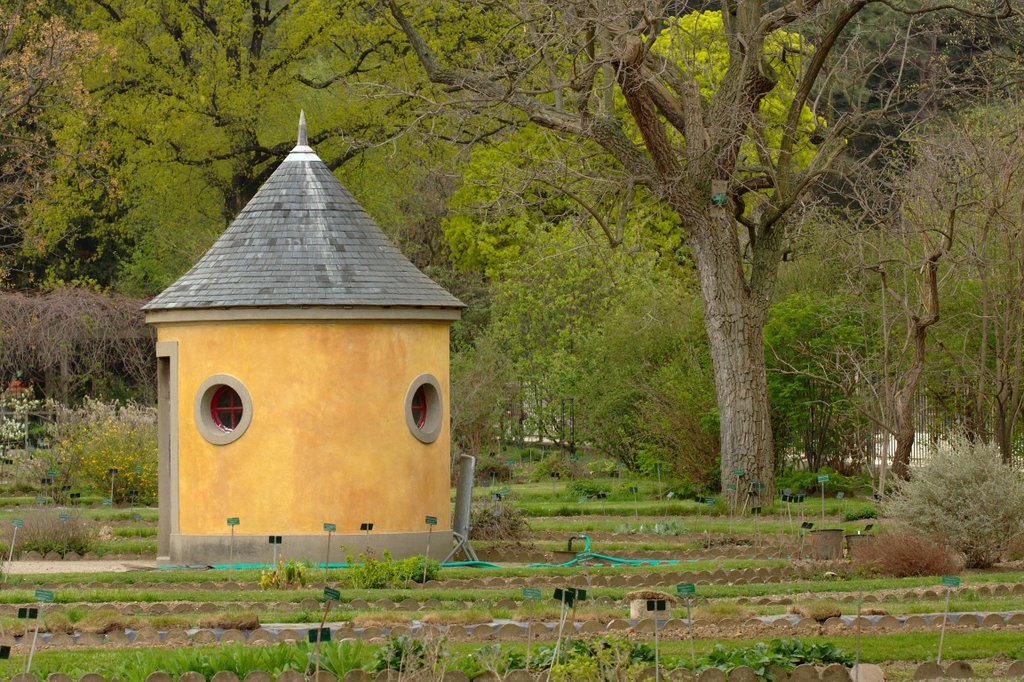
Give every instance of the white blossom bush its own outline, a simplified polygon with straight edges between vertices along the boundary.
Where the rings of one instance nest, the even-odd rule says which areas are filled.
[[[897,483],[893,494],[884,506],[885,514],[906,527],[944,543],[962,555],[966,568],[984,568],[996,563],[1012,542],[1024,533],[1024,474],[1002,463],[998,447],[993,443],[973,442],[959,435],[950,439],[948,448],[939,448],[929,466],[912,471],[910,480]]]

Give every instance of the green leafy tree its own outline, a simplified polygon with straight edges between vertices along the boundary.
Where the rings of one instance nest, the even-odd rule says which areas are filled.
[[[547,129],[579,150],[591,150],[603,161],[590,167],[569,164],[575,176],[617,185],[621,196],[640,186],[678,216],[678,233],[685,239],[698,274],[718,400],[722,472],[740,468],[768,484],[768,496],[773,494],[774,457],[764,360],[763,329],[785,243],[787,225],[803,199],[843,149],[857,121],[829,109],[828,85],[850,60],[835,59],[835,48],[852,33],[853,21],[870,3],[865,0],[833,8],[800,0],[773,5],[743,0],[721,12],[680,16],[676,7],[659,3],[614,2],[595,4],[536,2],[488,3],[485,10],[496,29],[493,39],[462,54],[443,53],[435,47],[437,31],[409,4],[388,0],[388,8],[446,105],[476,112],[498,109],[519,127],[534,125]],[[714,22],[720,23],[722,39],[708,40]],[[704,40],[696,37],[708,23]],[[619,94],[626,107],[615,106]]]

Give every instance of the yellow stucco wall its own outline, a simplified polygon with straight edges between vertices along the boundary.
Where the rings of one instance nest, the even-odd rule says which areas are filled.
[[[438,516],[438,529],[449,529],[449,331],[448,322],[343,322],[324,322],[165,324],[157,328],[159,341],[178,341],[179,486],[180,534],[221,534],[227,532],[226,517],[239,517],[238,534],[321,534],[323,522],[336,522],[338,533],[358,533],[360,522],[374,522],[374,533],[425,531],[424,516]],[[194,406],[201,383],[214,374],[232,374],[248,389],[253,403],[252,422],[243,435],[231,444],[216,446],[204,439],[194,424]],[[403,415],[409,384],[422,373],[434,374],[440,384],[444,411],[440,436],[431,444],[423,444],[411,435]]]

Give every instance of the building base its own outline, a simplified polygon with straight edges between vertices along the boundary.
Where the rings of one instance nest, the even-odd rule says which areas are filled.
[[[162,565],[208,565],[212,566],[250,564],[270,565],[273,561],[275,546],[269,543],[269,535],[246,535],[235,533],[233,541],[230,534],[198,535],[172,534],[169,539],[170,556],[157,558]],[[424,554],[427,550],[428,532],[376,533],[331,534],[329,563],[347,563],[350,556],[353,561],[360,562],[359,553],[381,559],[385,550],[395,559]],[[277,545],[277,560],[296,560],[312,563],[323,563],[327,554],[327,533],[311,535],[281,535],[281,544]],[[429,556],[438,560],[445,559],[452,546],[452,530],[435,530],[430,535]]]

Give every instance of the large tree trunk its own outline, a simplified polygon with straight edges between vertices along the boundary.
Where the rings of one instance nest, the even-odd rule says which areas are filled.
[[[763,327],[768,303],[765,297],[752,294],[736,255],[739,246],[734,227],[724,228],[715,222],[729,220],[727,216],[716,215],[720,209],[710,209],[711,215],[704,215],[691,226],[690,245],[697,265],[704,307],[704,319],[713,364],[719,414],[721,457],[720,468],[722,489],[736,483],[740,500],[755,482],[764,484],[757,497],[766,506],[774,498],[774,449],[769,413],[763,335]],[[736,470],[743,470],[746,474],[737,482]]]

